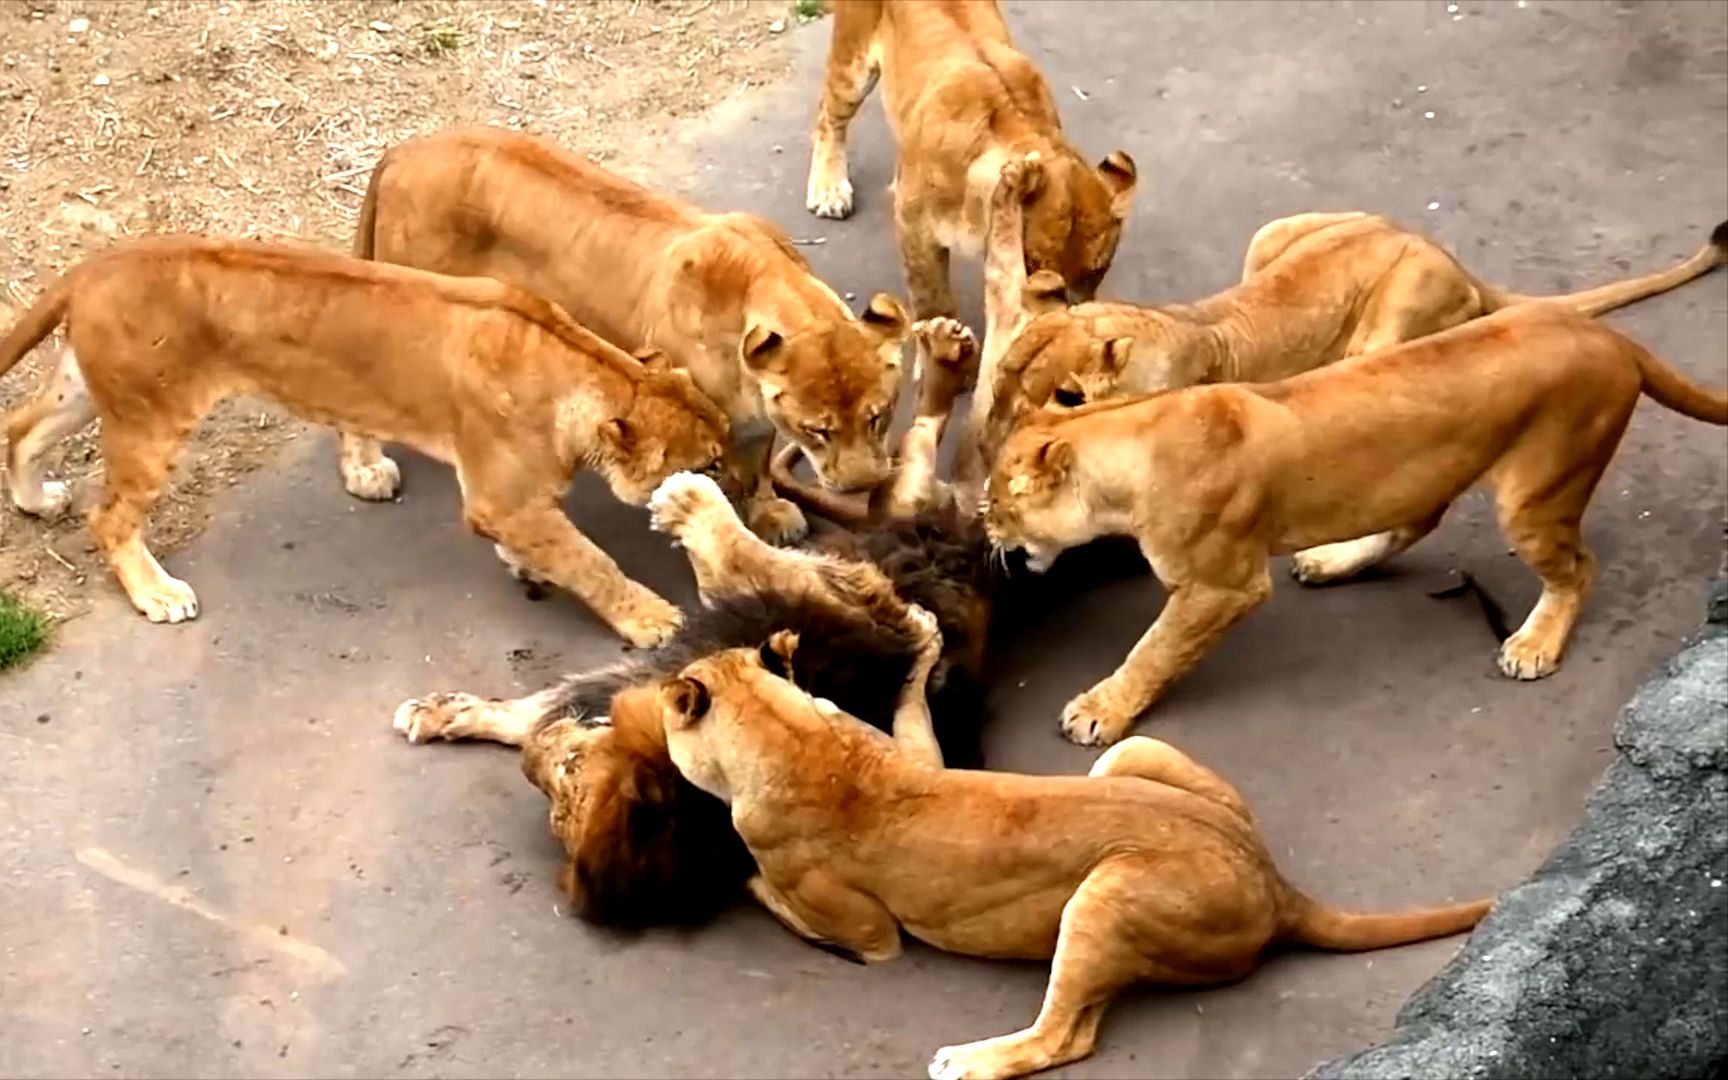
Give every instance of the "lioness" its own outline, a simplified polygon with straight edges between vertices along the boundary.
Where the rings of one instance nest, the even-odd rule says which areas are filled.
[[[774,543],[802,537],[807,526],[795,506],[774,497],[765,469],[776,432],[808,454],[823,482],[838,491],[862,491],[880,485],[889,470],[885,441],[901,384],[901,345],[910,329],[903,307],[886,293],[874,296],[859,318],[820,280],[777,227],[752,213],[711,214],[618,177],[541,139],[488,127],[448,131],[404,142],[383,155],[369,182],[356,241],[357,256],[445,273],[496,277],[531,289],[561,305],[581,324],[623,349],[660,349],[729,414],[733,432],[732,471],[747,495],[746,516],[753,529]],[[377,444],[353,436],[345,441],[345,470],[361,470],[384,461]]]
[[[994,312],[972,415],[982,425],[979,448],[987,461],[1021,418],[1060,393],[1068,404],[1206,383],[1270,381],[1431,334],[1535,297],[1509,293],[1474,278],[1445,248],[1378,215],[1359,213],[1305,213],[1272,221],[1257,231],[1248,248],[1241,284],[1192,304],[1149,307],[1103,301],[1067,307],[1061,280],[1045,273],[986,292],[987,304],[1003,293],[1015,297],[1006,340],[997,343]],[[1674,268],[1550,299],[1589,315],[1599,314],[1678,286],[1728,262],[1728,223],[1721,224],[1698,252]],[[1033,223],[1021,204],[1036,187],[1039,164],[1034,160],[1007,171],[994,211],[989,264],[997,274],[1022,273],[1016,245]]]
[[[1047,565],[1063,550],[1103,535],[1132,535],[1169,595],[1163,611],[1116,672],[1066,705],[1061,726],[1070,739],[1088,744],[1113,742],[1235,623],[1270,595],[1269,556],[1297,551],[1295,574],[1309,583],[1349,577],[1409,547],[1435,528],[1451,503],[1481,479],[1493,484],[1504,537],[1543,581],[1540,601],[1498,654],[1503,674],[1525,680],[1555,671],[1594,575],[1595,560],[1580,540],[1580,520],[1642,394],[1689,417],[1728,425],[1728,391],[1703,389],[1623,335],[1564,304],[1527,302],[1431,336],[1272,383],[1201,386],[1034,414],[1008,439],[987,481],[985,527],[994,545],[1025,549],[1034,568]]]
[[[198,614],[194,591],[162,570],[144,543],[143,524],[182,443],[205,412],[231,394],[271,397],[306,419],[399,441],[456,466],[467,524],[529,573],[574,592],[623,638],[641,648],[660,644],[683,622],[677,608],[622,573],[564,514],[560,503],[576,467],[599,470],[618,499],[639,505],[672,472],[715,469],[726,447],[726,419],[681,370],[639,362],[584,330],[550,302],[495,280],[453,278],[313,251],[241,241],[167,237],[127,244],[88,259],[58,278],[0,342],[0,375],[65,320],[70,344],[38,397],[8,420],[10,488],[13,504],[33,515],[59,512],[70,501],[66,486],[42,481],[39,458],[52,444],[100,417],[107,494],[90,516],[90,529],[134,607],[154,622],[180,623]]]
[[[1028,201],[1024,258],[1028,271],[1050,270],[1062,275],[1075,299],[1091,299],[1112,262],[1131,203],[1138,171],[1128,154],[1114,151],[1093,168],[1065,138],[1048,85],[1031,61],[1014,48],[995,0],[947,0],[913,3],[841,0],[833,5],[833,30],[822,103],[813,130],[806,207],[821,217],[849,216],[854,199],[847,173],[846,140],[849,123],[882,72],[888,118],[899,147],[893,190],[897,238],[915,318],[957,315],[949,277],[950,251],[977,254],[983,238],[987,202],[1003,160],[1038,151],[1047,163]]]
[[[938,1049],[928,1069],[937,1080],[1020,1076],[1090,1055],[1104,1011],[1114,996],[1135,982],[1199,985],[1232,982],[1252,972],[1269,946],[1288,943],[1351,951],[1375,949],[1457,933],[1475,925],[1490,908],[1490,899],[1395,914],[1348,914],[1308,898],[1279,874],[1240,795],[1223,780],[1163,742],[1137,737],[1102,755],[1087,777],[1037,776],[945,769],[913,728],[929,722],[918,670],[909,678],[893,741],[818,701],[775,672],[799,663],[796,636],[782,633],[762,648],[740,648],[697,660],[650,699],[630,702],[630,708],[657,711],[671,759],[688,782],[729,804],[732,822],[759,868],[750,892],[795,934],[868,961],[887,961],[900,953],[902,931],[940,949],[990,958],[1052,959],[1047,995],[1033,1026],[1012,1035]]]

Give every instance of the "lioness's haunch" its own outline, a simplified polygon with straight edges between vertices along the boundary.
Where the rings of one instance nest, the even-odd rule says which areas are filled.
[[[985,524],[993,544],[1026,550],[1034,565],[1048,565],[1062,550],[1104,535],[1132,535],[1168,592],[1165,608],[1116,672],[1066,705],[1061,723],[1068,737],[1083,743],[1112,743],[1239,620],[1271,594],[1270,555],[1296,552],[1296,575],[1310,583],[1349,577],[1411,546],[1435,528],[1453,501],[1483,479],[1494,488],[1502,534],[1542,581],[1541,600],[1501,649],[1498,665],[1507,676],[1533,680],[1556,670],[1594,575],[1595,561],[1580,539],[1580,521],[1642,394],[1697,420],[1728,425],[1728,392],[1703,389],[1620,333],[1561,303],[1526,303],[1424,338],[1272,383],[1201,386],[1034,414],[1009,438],[988,479]]]
[[[1028,202],[1024,247],[1024,268],[1059,272],[1076,298],[1090,300],[1111,265],[1131,204],[1138,171],[1129,155],[1114,151],[1093,167],[1065,137],[1049,87],[1033,63],[1014,47],[995,0],[914,3],[844,0],[836,5],[822,102],[813,130],[806,207],[821,217],[846,217],[852,210],[852,187],[847,173],[846,144],[849,124],[881,74],[888,119],[899,147],[893,189],[896,233],[915,318],[952,317],[958,313],[949,278],[950,251],[977,254],[982,246],[988,200],[1002,162],[1038,152],[1047,164]]]
[[[755,531],[774,542],[795,541],[806,529],[797,508],[773,495],[765,469],[776,433],[805,451],[825,484],[840,492],[876,488],[889,472],[886,438],[901,386],[901,345],[910,327],[900,303],[883,293],[873,297],[858,318],[811,270],[781,231],[756,214],[711,214],[678,199],[652,192],[540,139],[492,127],[449,131],[408,141],[388,151],[372,173],[357,234],[356,255],[444,273],[490,276],[529,288],[563,306],[579,323],[624,349],[660,349],[729,414],[734,432],[730,468],[746,496],[745,515]],[[376,446],[353,445],[350,454],[357,461],[376,459]]]
[[[800,662],[796,643],[782,639],[697,660],[637,710],[657,710],[669,755],[686,781],[729,804],[733,824],[759,869],[750,890],[785,926],[806,939],[877,962],[899,955],[903,932],[937,948],[981,957],[1052,960],[1048,990],[1035,1024],[1015,1034],[939,1049],[928,1070],[938,1080],[1019,1076],[1090,1055],[1104,1012],[1116,994],[1139,982],[1205,986],[1232,982],[1255,970],[1267,949],[1282,943],[1356,952],[1455,934],[1474,926],[1490,908],[1487,900],[1392,914],[1348,914],[1305,896],[1279,873],[1240,795],[1228,783],[1164,743],[1137,737],[1100,757],[1088,777],[1036,776],[948,769],[918,753],[910,727],[929,720],[918,671],[907,681],[892,743],[870,727],[828,708],[776,672]]]
[[[977,446],[985,461],[991,460],[1014,425],[1033,410],[1058,397],[1068,404],[1208,383],[1271,381],[1444,330],[1520,302],[1549,299],[1593,316],[1679,286],[1728,262],[1728,222],[1718,226],[1702,249],[1671,269],[1548,299],[1508,293],[1476,279],[1443,247],[1380,216],[1363,213],[1310,213],[1275,220],[1262,227],[1249,243],[1241,284],[1197,302],[1152,308],[1106,301],[1067,307],[1060,282],[1046,274],[1014,283],[1019,323],[997,350],[989,336],[972,415],[981,426]],[[1003,193],[991,229],[1003,268],[1020,266],[1014,252],[1022,227],[1022,200]]]
[[[680,372],[657,360],[644,365],[581,328],[554,305],[519,288],[488,279],[448,277],[309,250],[241,241],[167,237],[124,245],[84,261],[55,282],[0,343],[0,375],[65,320],[70,345],[41,394],[9,418],[10,495],[19,509],[38,514],[58,512],[69,502],[66,487],[43,482],[39,458],[52,444],[100,417],[107,492],[90,517],[90,530],[134,606],[154,622],[180,622],[198,614],[193,589],[165,573],[144,544],[143,524],[182,443],[203,414],[223,398],[243,393],[274,399],[302,417],[349,432],[398,441],[456,466],[467,522],[520,571],[571,590],[628,642],[656,646],[682,624],[678,609],[629,578],[563,515],[562,498],[579,466],[596,468],[619,499],[639,505],[672,472],[716,468],[728,437],[725,416]],[[395,489],[394,469],[384,478],[372,464],[362,478]]]

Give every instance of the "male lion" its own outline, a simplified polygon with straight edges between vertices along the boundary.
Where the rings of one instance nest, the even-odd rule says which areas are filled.
[[[654,699],[655,689],[694,659],[736,646],[756,647],[778,631],[792,630],[803,642],[791,676],[800,686],[885,730],[892,725],[907,679],[919,670],[919,705],[927,678],[940,723],[935,732],[943,758],[967,765],[979,764],[978,732],[982,716],[981,672],[994,583],[975,524],[958,531],[938,515],[890,514],[849,535],[814,540],[810,551],[776,550],[747,530],[712,481],[679,475],[666,481],[652,498],[654,528],[668,533],[688,552],[705,605],[667,647],[627,664],[567,678],[548,690],[515,700],[486,700],[470,694],[437,694],[403,703],[394,724],[412,742],[476,737],[523,747],[523,772],[550,798],[550,823],[568,855],[559,879],[575,911],[593,922],[632,925],[700,921],[742,894],[755,865],[732,829],[724,804],[690,786],[671,764],[658,723],[630,702]],[[937,410],[950,407],[973,350],[965,328],[945,320],[916,326],[922,402]],[[935,444],[910,434],[902,449],[903,480],[895,485],[906,507],[926,507],[934,470]]]
[[[672,472],[715,469],[725,449],[726,419],[682,371],[639,362],[585,331],[554,305],[519,288],[488,279],[459,279],[314,251],[241,241],[167,237],[123,245],[88,259],[61,276],[0,342],[0,375],[65,320],[70,344],[38,398],[14,412],[8,423],[11,498],[25,513],[56,514],[70,502],[66,486],[42,481],[39,457],[54,443],[100,417],[107,494],[90,516],[90,529],[134,607],[154,622],[182,622],[198,614],[194,590],[162,569],[144,544],[143,524],[182,443],[204,413],[225,397],[251,393],[274,399],[306,419],[401,442],[456,466],[467,524],[528,573],[572,591],[624,639],[643,648],[664,642],[683,622],[678,609],[635,581],[572,525],[560,505],[575,469],[586,464],[601,473],[618,499],[639,504]]]
[[[1061,724],[1069,738],[1085,744],[1112,743],[1233,625],[1272,593],[1268,557],[1296,551],[1295,574],[1309,583],[1347,578],[1410,547],[1437,526],[1450,504],[1480,480],[1494,487],[1502,533],[1543,582],[1541,599],[1500,651],[1499,668],[1510,677],[1533,680],[1555,671],[1594,575],[1595,560],[1580,540],[1580,520],[1642,394],[1689,417],[1728,425],[1728,392],[1703,389],[1623,335],[1564,304],[1527,302],[1433,335],[1272,383],[1201,386],[1033,414],[1006,442],[986,485],[985,530],[1000,548],[1025,548],[1033,568],[1047,566],[1063,550],[1105,535],[1132,535],[1168,593],[1165,608],[1116,672],[1066,705]]]
[[[1024,260],[1027,271],[1051,270],[1061,275],[1076,299],[1091,299],[1113,260],[1136,185],[1136,165],[1126,153],[1113,152],[1094,168],[1066,139],[1047,84],[1030,60],[1014,48],[995,0],[946,0],[924,3],[842,0],[834,5],[832,37],[822,104],[814,125],[806,207],[821,217],[845,218],[852,210],[852,187],[847,175],[846,136],[852,118],[882,72],[888,117],[899,146],[893,190],[897,238],[915,318],[957,315],[947,264],[953,248],[975,255],[982,244],[987,202],[1003,160],[1037,151],[1047,163],[1027,201]]]
[[[1104,1011],[1114,996],[1138,981],[1207,986],[1247,976],[1274,944],[1299,944],[1344,951],[1371,950],[1458,933],[1475,925],[1491,906],[1491,899],[1394,914],[1348,914],[1307,897],[1280,875],[1240,795],[1226,782],[1163,742],[1137,737],[1102,755],[1087,777],[1018,775],[944,768],[915,728],[929,723],[918,670],[908,682],[892,740],[832,709],[777,673],[789,663],[795,671],[802,651],[793,635],[779,634],[763,648],[737,648],[698,660],[633,709],[657,712],[670,758],[687,781],[729,805],[732,823],[759,869],[750,890],[784,925],[805,939],[875,962],[899,955],[903,932],[937,948],[980,957],[1051,960],[1049,987],[1035,1023],[1018,1033],[937,1050],[928,1071],[936,1079],[1016,1077],[1090,1055]]]
[[[495,277],[533,290],[561,305],[581,324],[623,349],[660,349],[729,414],[733,431],[732,472],[747,494],[746,516],[753,529],[775,543],[797,540],[807,528],[795,506],[775,498],[764,470],[776,432],[809,455],[824,483],[839,491],[863,491],[880,485],[889,469],[885,442],[901,385],[901,346],[910,326],[901,304],[885,294],[876,295],[858,318],[811,270],[780,230],[759,216],[743,213],[711,214],[618,177],[544,140],[495,128],[470,128],[413,139],[387,151],[371,175],[356,241],[357,256],[445,273]],[[345,440],[344,467],[351,475],[386,463],[376,443],[352,436]]]
[[[1018,250],[1021,235],[1033,227],[1024,200],[1038,186],[1039,162],[1007,163],[992,211],[988,272],[1007,279],[985,294],[992,321],[973,405],[978,454],[988,462],[1019,420],[1060,393],[1067,404],[1209,383],[1271,381],[1428,335],[1519,303],[1548,298],[1591,316],[1667,291],[1728,262],[1728,222],[1718,226],[1698,253],[1668,270],[1557,297],[1539,298],[1509,293],[1474,278],[1448,251],[1425,237],[1368,213],[1307,213],[1272,221],[1257,231],[1248,248],[1241,284],[1194,303],[1151,308],[1103,301],[1067,307],[1061,280],[1047,273],[1026,280]],[[998,323],[1010,327],[998,342]]]

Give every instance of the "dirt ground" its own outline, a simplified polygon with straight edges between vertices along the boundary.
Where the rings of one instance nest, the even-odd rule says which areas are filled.
[[[639,178],[652,169],[653,149],[669,125],[772,79],[786,67],[781,35],[797,18],[786,0],[494,0],[467,4],[444,0],[124,0],[6,0],[0,14],[0,327],[66,267],[123,237],[187,231],[348,246],[369,170],[384,149],[411,136],[455,124],[488,123],[531,131]],[[262,466],[303,425],[261,403],[234,400],[207,417],[153,515],[152,546],[172,552],[203,529],[211,496]],[[0,512],[0,586],[64,620],[85,610],[85,586],[102,572],[79,513],[48,524]],[[69,443],[59,474],[78,480],[78,508],[99,497],[101,467],[95,427]],[[0,385],[0,411],[30,395],[54,353],[46,344]]]

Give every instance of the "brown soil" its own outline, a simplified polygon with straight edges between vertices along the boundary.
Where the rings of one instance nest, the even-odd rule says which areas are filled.
[[[786,64],[776,36],[796,18],[786,0],[255,0],[8,0],[0,5],[0,327],[66,267],[117,239],[172,230],[311,241],[347,249],[370,166],[386,148],[410,136],[461,123],[492,123],[544,136],[643,180],[656,138],[677,120],[690,118],[779,74]],[[267,463],[275,449],[307,428],[268,405],[237,399],[220,406],[202,425],[152,517],[152,544],[168,552],[201,532],[214,494]],[[86,590],[107,581],[78,513],[49,524],[19,514],[7,502],[0,510],[0,586],[64,620],[83,611]],[[94,428],[69,442],[55,475],[76,480],[80,510],[99,496],[101,465]],[[54,351],[46,343],[0,384],[0,411],[32,394]]]

